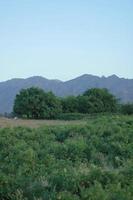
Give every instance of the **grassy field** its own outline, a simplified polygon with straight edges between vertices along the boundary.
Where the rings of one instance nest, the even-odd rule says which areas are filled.
[[[51,121],[13,120],[1,119],[2,125],[5,128],[0,128],[0,199],[3,200],[132,200],[133,194],[133,116],[113,116],[102,116],[93,118],[86,121],[73,121],[68,122],[60,121]],[[19,125],[23,127],[15,127]]]
[[[1,128],[8,127],[16,127],[20,126],[24,127],[37,128],[43,126],[49,126],[64,125],[86,125],[86,120],[75,120],[71,121],[59,120],[34,120],[18,119],[10,119],[1,117],[0,120],[0,126]]]

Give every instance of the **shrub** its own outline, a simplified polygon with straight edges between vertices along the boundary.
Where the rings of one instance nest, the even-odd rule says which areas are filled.
[[[16,200],[20,199],[29,200],[39,199],[54,200],[62,199],[67,200],[110,200],[114,199],[119,200],[132,200],[133,192],[133,182],[132,178],[133,174],[133,167],[132,152],[133,142],[132,138],[133,130],[132,116],[125,116],[98,116],[88,121],[86,125],[71,126],[43,127],[36,129],[25,128],[21,127],[0,129],[0,199],[5,200]]]

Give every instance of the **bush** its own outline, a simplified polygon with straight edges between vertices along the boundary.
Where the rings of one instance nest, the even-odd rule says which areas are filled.
[[[101,116],[89,120],[86,125],[71,126],[43,127],[36,129],[24,128],[20,127],[14,128],[8,128],[0,129],[0,199],[5,200],[17,200],[21,199],[28,200],[38,199],[55,200],[61,199],[68,200],[110,200],[114,199],[119,200],[132,200],[133,192],[133,182],[132,178],[133,174],[133,167],[132,152],[133,142],[132,138],[133,130],[133,120],[131,116],[125,116]]]

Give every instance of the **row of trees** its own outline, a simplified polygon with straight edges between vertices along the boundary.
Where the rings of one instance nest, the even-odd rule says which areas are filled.
[[[22,117],[34,119],[53,119],[58,117],[60,113],[85,113],[92,114],[90,113],[111,112],[115,112],[117,108],[117,100],[113,95],[109,93],[107,89],[98,89],[96,88],[88,90],[82,95],[75,97],[76,96],[71,96],[64,98],[59,98],[55,96],[52,92],[44,92],[44,90],[37,88],[32,87],[27,89],[22,89],[19,94],[16,95],[16,99],[15,99],[13,111],[15,115],[19,116],[17,117]]]
[[[82,95],[76,97],[72,96],[67,97],[62,99],[62,104],[63,112],[66,113],[74,112],[85,113],[92,113],[109,112],[115,112],[117,108],[117,100],[113,95],[109,93],[107,89],[102,89],[94,88],[89,90],[88,90]]]
[[[118,100],[106,89],[102,89],[94,88],[86,91],[83,95],[76,96],[71,96],[63,98],[56,97],[52,92],[45,92],[44,90],[37,88],[32,87],[27,89],[22,89],[19,94],[16,95],[16,99],[15,99],[13,111],[16,116],[34,119],[53,119],[58,118],[58,116],[62,113],[79,113],[90,114],[94,113],[111,112],[116,112],[118,109]],[[123,107],[123,112],[127,113],[126,112],[127,108]],[[128,109],[131,113],[131,111],[128,105]]]

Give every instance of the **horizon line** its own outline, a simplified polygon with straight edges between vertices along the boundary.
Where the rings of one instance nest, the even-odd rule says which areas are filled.
[[[55,81],[65,82],[73,80],[84,76],[91,76],[101,78],[106,78],[115,77],[121,79],[123,79],[132,80],[133,78],[121,77],[115,74],[112,74],[108,76],[103,75],[99,76],[101,75],[88,74],[86,73],[78,76],[76,76],[72,78],[67,80],[63,80],[56,78],[46,78],[45,76],[37,75],[33,75],[26,77],[16,77],[10,78],[6,80],[0,81],[0,83],[1,83],[17,79],[20,80],[24,80],[37,77],[40,78],[38,77],[42,78],[52,81],[56,80]]]

